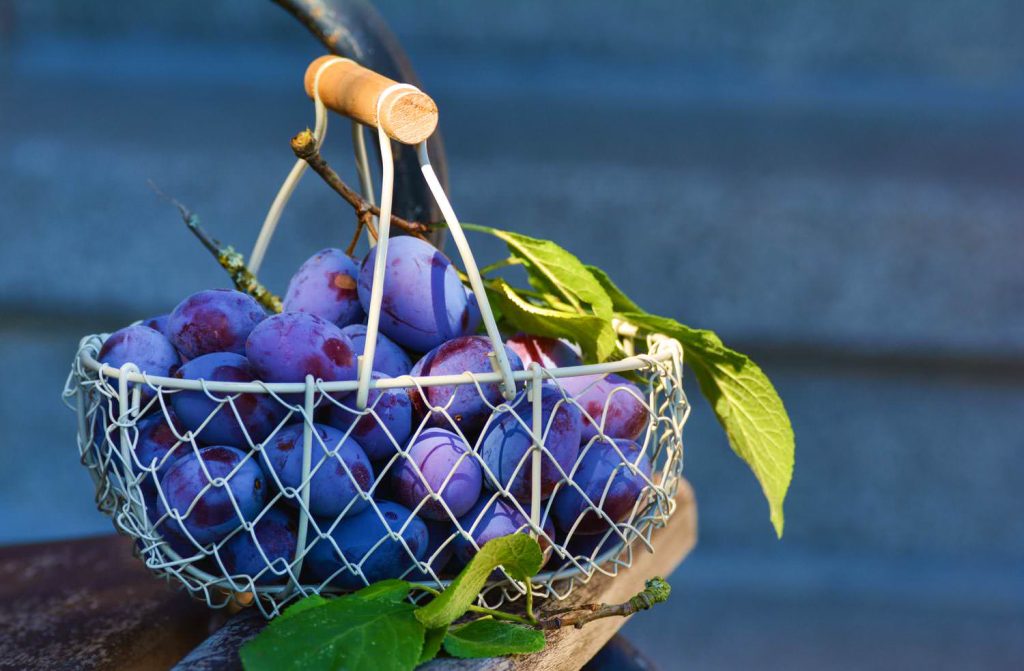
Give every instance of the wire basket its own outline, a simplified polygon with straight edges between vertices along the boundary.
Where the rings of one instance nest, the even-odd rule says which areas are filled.
[[[612,575],[631,565],[634,551],[652,551],[650,536],[672,515],[683,464],[682,429],[690,411],[682,385],[682,347],[663,335],[647,337],[647,353],[633,354],[635,329],[619,323],[620,359],[602,364],[547,368],[533,362],[526,370],[512,370],[468,244],[421,143],[418,148],[423,174],[447,222],[478,302],[491,349],[492,372],[376,379],[372,374],[388,244],[393,174],[390,140],[379,127],[383,175],[375,271],[367,320],[367,334],[357,380],[327,381],[308,375],[304,382],[226,382],[151,376],[129,363],[115,369],[96,360],[106,334],[83,337],[64,391],[65,400],[77,412],[79,456],[95,482],[98,508],[112,518],[117,529],[135,540],[135,550],[153,572],[178,583],[214,608],[253,600],[268,618],[304,595],[349,591],[385,576],[442,588],[488,536],[488,521],[501,517],[499,536],[512,530],[533,534],[545,549],[546,567],[532,580],[536,596],[562,598],[597,574]],[[169,504],[165,475],[173,462],[192,452],[203,484],[186,510]],[[411,453],[413,446],[436,435],[463,446],[439,483]],[[525,594],[525,587],[499,569],[480,598],[492,608]],[[301,161],[286,181],[258,239],[264,250],[285,202],[302,173]],[[451,411],[456,397],[482,404],[487,421],[468,430]],[[206,410],[206,420],[194,431],[183,430],[173,408],[185,400]],[[376,460],[355,466],[344,454],[347,445],[369,440],[374,439]],[[243,418],[256,406],[273,419],[267,435],[251,435]],[[480,489],[471,511],[455,509],[451,492],[474,485]],[[566,448],[560,421],[579,414],[578,451]],[[214,538],[197,533],[196,521],[228,510]],[[394,434],[391,414],[416,407],[408,435]],[[512,445],[495,464],[485,443],[498,434]],[[321,143],[326,131],[326,113],[316,94],[316,137]],[[156,434],[166,450],[154,457],[139,448]],[[347,429],[324,429],[325,416],[348,416]],[[211,447],[207,435],[235,436],[226,447]],[[294,455],[285,467],[278,458],[286,441]],[[295,533],[292,545],[280,542],[282,524]],[[635,441],[619,439],[623,420]],[[368,184],[364,149],[359,167]],[[446,389],[440,404],[431,388]],[[249,483],[244,497],[233,483]]]

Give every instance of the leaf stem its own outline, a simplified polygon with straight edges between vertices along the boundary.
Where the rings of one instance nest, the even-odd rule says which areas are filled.
[[[534,625],[536,621],[524,617],[509,613],[472,604],[468,607],[468,611],[490,616],[498,619],[502,619],[528,625]],[[431,587],[421,584],[413,584],[413,589],[424,591],[436,597],[440,595],[441,591]]]
[[[479,271],[482,276],[485,276],[490,273],[505,267],[516,265],[521,265],[524,263],[521,259],[514,257],[508,257],[508,258],[501,260],[484,267]]]
[[[528,578],[525,582],[526,592],[526,601],[525,606],[527,619],[533,624],[536,625],[538,621],[534,614],[533,605],[534,596],[533,591],[532,580]]]

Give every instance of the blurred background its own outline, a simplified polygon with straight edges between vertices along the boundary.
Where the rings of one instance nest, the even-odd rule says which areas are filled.
[[[625,631],[667,669],[1019,668],[1024,656],[1024,168],[1024,6],[1015,0],[863,0],[859,2],[719,0],[448,2],[378,1],[441,110],[454,203],[462,218],[554,239],[611,274],[644,307],[720,333],[727,343],[752,355],[773,378],[791,414],[799,444],[784,541],[775,540],[757,483],[731,451],[696,387],[687,435],[687,473],[699,500],[700,544],[674,576],[671,603],[628,624]],[[66,0],[0,0],[0,367],[10,381],[0,388],[0,544],[108,533],[112,523],[95,511],[89,477],[77,461],[73,418],[58,396],[80,337],[166,311],[191,291],[226,284],[221,270],[186,231],[174,209],[154,196],[147,178],[189,205],[216,236],[247,253],[272,197],[293,162],[288,138],[312,122],[312,108],[302,89],[302,73],[321,48],[293,19],[267,1],[83,3]],[[262,275],[279,292],[302,259],[351,231],[351,210],[314,177],[293,198]],[[327,154],[339,168],[349,156],[347,124],[335,122]]]

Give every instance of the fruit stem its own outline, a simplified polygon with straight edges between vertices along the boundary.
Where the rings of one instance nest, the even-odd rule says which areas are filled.
[[[225,246],[207,232],[200,224],[199,217],[178,200],[166,194],[150,180],[149,184],[159,197],[172,203],[178,210],[184,222],[189,229],[227,272],[237,289],[250,295],[266,308],[279,314],[283,308],[281,299],[262,284],[245,264],[244,256],[231,246]]]
[[[579,629],[589,622],[607,617],[626,617],[642,610],[650,609],[656,604],[667,600],[671,591],[669,584],[659,576],[646,581],[645,589],[624,603],[616,604],[587,604],[571,609],[562,609],[553,613],[554,616],[536,623],[537,628],[544,630],[557,629],[564,627],[571,626]]]
[[[306,129],[291,139],[292,150],[298,158],[303,160],[338,194],[355,209],[358,218],[368,224],[367,228],[376,240],[376,233],[371,222],[365,222],[364,217],[370,215],[379,217],[380,212],[379,208],[371,204],[346,184],[321,155],[315,138],[311,130]],[[426,240],[426,234],[431,231],[431,226],[425,223],[409,221],[395,215],[391,215],[391,224],[408,234]]]

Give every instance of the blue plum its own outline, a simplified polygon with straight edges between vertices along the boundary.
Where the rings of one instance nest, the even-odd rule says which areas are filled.
[[[218,553],[228,574],[232,576],[248,576],[258,585],[282,583],[288,580],[288,568],[295,556],[297,545],[297,520],[294,514],[276,507],[266,511],[254,525],[252,531],[240,530],[225,542]]]
[[[532,492],[532,459],[528,456],[533,443],[531,431],[533,407],[523,393],[510,411],[501,412],[487,428],[480,443],[479,452],[489,470],[514,498],[521,501],[530,501]],[[578,456],[582,427],[581,413],[578,408],[565,399],[557,388],[543,385],[541,396],[543,442],[546,452],[542,452],[540,491],[542,498],[547,498],[562,477],[560,470],[569,474]]]
[[[169,320],[169,314],[164,314],[142,320],[141,324],[157,331],[169,338],[169,332],[167,328],[168,318]]]
[[[339,249],[327,248],[318,252],[304,262],[290,280],[283,302],[284,312],[304,312],[314,314],[341,327],[360,321],[364,315],[357,293],[357,277],[359,272],[356,261]]]
[[[345,571],[335,576],[345,565],[345,559],[350,564],[359,566],[368,583],[390,578],[399,578],[418,561],[423,558],[429,542],[429,533],[425,523],[400,504],[382,500],[377,502],[380,514],[372,508],[340,520],[328,537],[313,537],[305,561],[306,572],[311,579],[321,582],[329,579],[332,585],[347,589],[361,588],[365,583],[356,573]],[[324,533],[329,527],[330,521],[317,522]],[[390,531],[400,535],[401,541],[389,536]]]
[[[424,417],[429,411],[428,406],[447,407],[447,413],[463,432],[468,434],[478,431],[485,423],[491,412],[491,407],[503,401],[499,382],[479,384],[480,391],[475,384],[449,385],[425,387],[422,394],[417,390],[409,391],[417,416]],[[446,342],[427,353],[414,365],[411,374],[415,376],[436,376],[455,375],[467,372],[476,374],[493,373],[489,355],[493,350],[490,339],[484,336],[463,336]],[[432,426],[450,427],[450,423],[443,413],[431,411],[429,422]],[[522,368],[522,363],[517,355],[506,347],[511,369],[517,370]]]
[[[477,504],[458,520],[459,525],[472,539],[473,543],[460,534],[453,542],[455,558],[460,565],[465,565],[485,543],[495,538],[516,533],[530,533],[529,520],[513,503],[499,498],[482,498]],[[542,513],[542,527],[548,538],[539,535],[538,541],[545,554],[545,561],[550,555],[550,543],[547,538],[554,539],[555,529],[550,519],[544,518]],[[523,505],[523,509],[529,513],[531,507]]]
[[[172,464],[159,483],[166,500],[166,508],[163,500],[158,500],[158,511],[161,516],[166,512],[174,512],[183,517],[184,527],[199,544],[204,545],[221,540],[245,521],[252,521],[263,508],[267,493],[267,484],[263,472],[255,461],[239,449],[228,446],[210,446],[183,455]],[[178,529],[177,522],[170,522],[173,531]]]
[[[636,385],[619,375],[610,374],[604,377],[597,375],[591,375],[563,378],[558,381],[569,396],[573,396],[583,411],[583,427],[582,438],[585,442],[598,434],[598,427],[603,423],[604,436],[611,438],[635,440],[642,434],[648,423],[649,413],[644,403],[639,400],[645,398]]]
[[[651,476],[651,462],[640,446],[631,440],[615,439],[614,443],[605,439],[598,439],[586,448],[572,477],[572,483],[567,483],[556,493],[552,508],[552,514],[559,528],[567,532],[572,530],[573,534],[593,534],[606,532],[609,528],[608,520],[594,510],[598,508],[609,518],[616,523],[626,520],[633,512]]]
[[[450,521],[440,521],[425,519],[424,522],[428,531],[428,544],[421,561],[428,564],[434,575],[426,571],[416,570],[406,577],[407,580],[414,581],[431,582],[435,576],[445,575],[445,570],[454,555],[455,540],[451,538],[454,532],[453,526]]]
[[[171,312],[166,325],[172,342],[183,355],[190,359],[212,352],[230,352],[244,354],[246,339],[255,326],[265,319],[266,313],[257,301],[249,295],[235,290],[216,289],[200,291],[186,298]]]
[[[176,369],[180,361],[178,354],[165,336],[154,329],[141,325],[134,325],[120,329],[109,336],[103,344],[97,356],[99,362],[117,368],[127,363],[134,363],[141,372],[153,376],[167,376]],[[116,379],[108,378],[108,382],[116,388],[118,384]],[[153,390],[146,388],[144,390],[150,397]]]
[[[364,451],[352,437],[345,438],[343,433],[332,427],[321,424],[313,424],[317,434],[312,438],[309,489],[309,510],[313,515],[327,518],[339,515],[352,505],[347,514],[351,515],[364,510],[370,503],[359,494],[369,492],[374,480],[374,470]],[[297,489],[302,485],[303,437],[303,423],[285,426],[263,445],[262,453],[270,481],[275,482],[274,474],[281,487]],[[285,498],[290,503],[298,506],[298,498]]]
[[[371,460],[378,461],[391,457],[397,451],[396,446],[403,446],[412,429],[412,407],[410,397],[405,389],[370,389],[368,397],[367,409],[372,410],[372,414],[361,415],[355,411],[355,395],[351,394],[343,401],[345,408],[332,403],[328,404],[324,422],[342,431],[347,431],[354,424],[351,434],[362,447]],[[387,375],[376,372],[372,374],[374,380],[387,379]]]
[[[343,334],[337,326],[315,315],[298,312],[276,314],[266,319],[253,329],[246,342],[245,353],[263,380],[278,382],[303,382],[307,374],[326,381],[353,380],[357,374],[356,356],[349,338]]]
[[[415,510],[430,494],[437,494],[455,517],[459,517],[468,511],[478,500],[482,484],[482,471],[471,450],[457,434],[438,428],[429,428],[420,434],[409,449],[407,457],[400,460],[393,474],[394,481],[393,488],[399,502]],[[452,519],[439,500],[429,499],[416,512],[425,519],[442,521]],[[414,464],[418,467],[421,474],[417,473]]]
[[[263,441],[284,418],[288,410],[270,394],[252,393],[238,394],[233,401],[238,417],[226,401],[232,394],[210,392],[215,399],[203,391],[180,391],[170,396],[172,405],[183,425],[194,433],[216,409],[217,411],[197,435],[197,440],[206,444],[221,444],[244,447]],[[259,379],[255,369],[245,356],[231,352],[219,352],[199,356],[183,365],[173,375],[182,379],[233,382],[248,382]]]
[[[506,342],[507,347],[518,355],[527,369],[534,362],[545,368],[567,367],[583,365],[580,355],[567,342],[557,339],[520,333],[509,338]]]
[[[412,362],[406,352],[382,333],[378,333],[373,364],[373,370],[387,375],[391,377],[397,377],[408,374],[412,366]],[[362,355],[365,349],[367,327],[363,324],[352,324],[343,328],[342,332],[351,339],[356,355]]]
[[[176,459],[192,449],[190,445],[179,441],[178,436],[184,434],[186,430],[173,411],[169,408],[166,415],[161,412],[140,419],[136,424],[137,438],[134,449],[135,461],[133,465],[136,472],[144,475],[140,482],[140,487],[145,495],[149,496],[154,503],[156,499],[156,482],[162,479]]]
[[[467,293],[449,259],[429,243],[409,235],[390,239],[384,277],[380,321],[380,330],[398,344],[416,352],[424,352],[454,337],[474,333],[479,323],[479,310],[471,307]],[[362,264],[357,285],[362,308],[368,312],[376,257],[375,250],[371,249]]]

